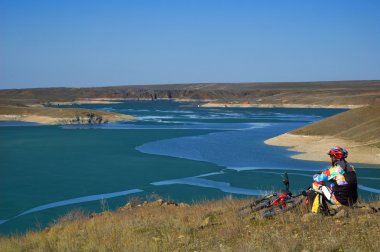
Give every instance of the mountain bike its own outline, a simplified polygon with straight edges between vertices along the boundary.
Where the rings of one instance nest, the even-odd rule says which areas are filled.
[[[263,218],[268,218],[288,211],[292,209],[301,204],[302,200],[304,194],[299,194],[294,196],[289,189],[289,179],[286,171],[283,176],[283,182],[285,186],[285,192],[280,194],[274,193],[267,195],[249,204],[244,206],[239,209],[239,214],[242,216],[250,214],[255,212],[259,212]]]

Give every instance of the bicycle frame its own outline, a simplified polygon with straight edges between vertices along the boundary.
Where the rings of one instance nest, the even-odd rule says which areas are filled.
[[[261,213],[264,218],[271,217],[279,213],[282,213],[289,210],[294,208],[296,206],[301,203],[301,197],[300,199],[301,194],[293,196],[289,189],[289,179],[286,171],[283,176],[283,182],[285,186],[285,192],[279,194],[275,193],[270,194],[263,197],[262,198],[242,207],[239,211],[243,211],[248,208],[250,208],[251,212],[261,211]]]
[[[279,195],[278,195],[277,199],[273,201],[271,205],[275,206],[282,205],[286,202],[287,199],[291,197],[291,193],[290,192],[287,192],[283,193]]]

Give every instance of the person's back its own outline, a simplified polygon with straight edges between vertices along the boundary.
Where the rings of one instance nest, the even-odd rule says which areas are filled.
[[[337,201],[343,205],[350,206],[356,203],[358,197],[357,188],[357,178],[356,173],[354,167],[343,159],[344,160],[339,160],[335,165],[335,166],[339,166],[344,171],[343,175],[346,183],[339,185],[337,181],[335,179],[333,182],[334,184],[333,189],[333,193],[335,196]]]
[[[357,180],[356,173],[354,167],[345,160],[348,154],[348,152],[343,148],[338,146],[331,149],[328,153],[331,159],[332,167],[329,169],[319,174],[314,175],[313,189],[319,189],[324,186],[325,182],[332,182],[331,187],[332,195],[327,199],[333,204],[340,204],[350,206],[356,203],[358,197],[357,190]]]

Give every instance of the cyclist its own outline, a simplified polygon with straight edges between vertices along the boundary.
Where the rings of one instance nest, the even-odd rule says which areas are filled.
[[[331,159],[331,163],[332,167],[326,170],[319,174],[315,174],[313,177],[314,181],[312,186],[314,190],[322,190],[322,191],[326,198],[331,204],[339,206],[340,205],[350,206],[356,203],[358,197],[357,190],[357,180],[356,173],[354,167],[345,160],[347,158],[348,154],[347,150],[339,146],[335,146],[327,153]],[[328,187],[329,183],[331,185]]]

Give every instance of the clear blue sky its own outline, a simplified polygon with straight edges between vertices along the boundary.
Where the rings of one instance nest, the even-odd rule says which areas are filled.
[[[374,0],[277,0],[123,0],[87,0],[0,0],[0,88],[14,88],[60,86],[90,86],[210,82],[255,82],[380,79],[380,1]]]

